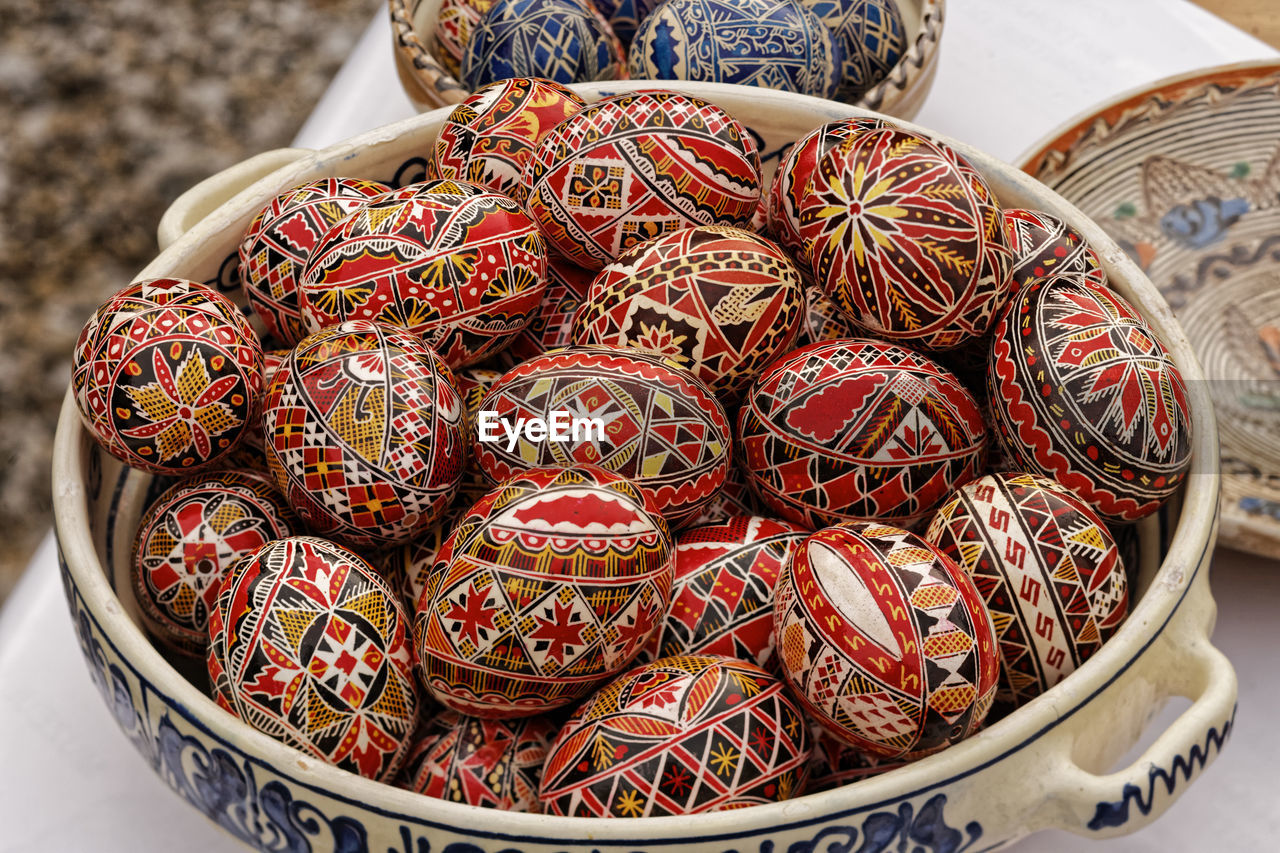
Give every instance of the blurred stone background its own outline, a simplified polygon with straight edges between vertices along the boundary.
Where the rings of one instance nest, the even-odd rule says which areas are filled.
[[[101,301],[125,284],[156,252],[154,230],[166,206],[193,183],[257,152],[288,144],[373,15],[384,13],[384,0],[103,0],[91,4],[69,0],[0,0],[0,313],[0,602],[51,525],[50,451],[58,410],[69,379],[69,355],[82,324]],[[1275,0],[1200,0],[1202,5],[1274,45],[1280,46],[1280,21]]]

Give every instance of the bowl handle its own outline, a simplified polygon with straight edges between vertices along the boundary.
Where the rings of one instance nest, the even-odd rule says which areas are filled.
[[[1050,763],[1051,777],[1046,783],[1040,827],[1055,827],[1097,839],[1132,833],[1158,818],[1218,754],[1234,727],[1238,679],[1229,661],[1209,640],[1216,608],[1205,589],[1205,607],[1183,608],[1144,653],[1153,656],[1133,678],[1119,679],[1103,692],[1120,691],[1111,701],[1088,702],[1056,751],[1062,760]],[[1121,743],[1120,754],[1125,743],[1133,743],[1164,703],[1158,700],[1176,695],[1193,701],[1130,766],[1103,774],[1088,769],[1106,763],[1104,742]]]
[[[164,250],[224,202],[259,179],[274,171],[313,153],[310,149],[282,148],[267,151],[244,160],[199,182],[179,196],[162,215],[157,230],[159,249]]]

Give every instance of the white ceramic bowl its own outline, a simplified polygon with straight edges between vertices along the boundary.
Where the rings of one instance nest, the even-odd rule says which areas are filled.
[[[388,0],[397,72],[402,86],[412,103],[421,111],[457,103],[469,95],[469,90],[437,61],[434,28],[442,0]],[[858,106],[906,119],[916,116],[931,87],[937,69],[937,53],[942,34],[945,0],[898,0],[907,37],[907,49],[885,79],[867,91],[859,101]]]
[[[1195,423],[1196,468],[1162,526],[1154,517],[1141,529],[1140,594],[1128,620],[1101,651],[1055,688],[968,740],[904,768],[845,787],[772,805],[700,816],[605,820],[501,813],[420,796],[348,774],[280,744],[223,711],[161,657],[142,634],[127,580],[128,544],[148,496],[158,488],[147,475],[125,471],[93,446],[68,395],[58,427],[54,470],[56,526],[69,604],[91,674],[125,733],[170,787],[230,833],[263,849],[406,851],[534,851],[666,849],[773,853],[833,849],[938,851],[987,850],[1041,828],[1058,827],[1097,837],[1129,833],[1160,815],[1216,755],[1232,723],[1237,683],[1230,663],[1208,642],[1215,615],[1207,575],[1217,527],[1217,439],[1212,410],[1187,340],[1151,284],[1099,228],[1027,175],[960,144],[1005,204],[1043,209],[1061,216],[1091,241],[1115,287],[1144,313],[1167,343],[1186,379]],[[324,176],[356,176],[406,183],[421,175],[422,157],[448,110],[439,110],[373,131],[322,151],[272,151],[208,180],[184,195],[165,218],[160,234],[164,250],[139,276],[177,275],[234,288],[234,251],[241,232],[259,208],[281,190]],[[692,85],[683,88],[721,105],[757,132],[771,172],[786,145],[820,123],[859,112],[834,102],[730,86]],[[1170,696],[1188,696],[1192,705],[1131,765],[1112,769]],[[588,97],[637,85],[579,87]],[[157,810],[178,807],[177,801],[156,803]]]

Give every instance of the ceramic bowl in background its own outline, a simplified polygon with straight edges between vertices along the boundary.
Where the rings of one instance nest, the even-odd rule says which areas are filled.
[[[471,92],[440,63],[436,56],[435,24],[442,0],[388,0],[397,73],[406,94],[417,109],[426,110],[458,103]],[[931,87],[937,68],[937,53],[943,30],[945,0],[898,0],[907,37],[907,47],[899,61],[884,79],[865,93],[856,105],[908,120],[919,111]]]
[[[1150,279],[1171,306],[1201,362],[1220,423],[1222,474],[1221,544],[1269,556],[1280,552],[1280,61],[1268,60],[1227,66],[1174,77],[1112,99],[1057,128],[1021,159],[1023,169],[1071,201],[1113,238]]]
[[[56,528],[67,599],[91,675],[126,736],[172,789],[228,832],[260,849],[406,851],[535,851],[671,849],[707,851],[911,850],[932,853],[989,850],[1042,828],[1058,827],[1098,838],[1132,832],[1162,814],[1217,754],[1233,723],[1236,674],[1208,639],[1216,616],[1207,573],[1216,535],[1218,476],[1217,435],[1211,405],[1190,345],[1163,300],[1133,262],[1100,228],[1028,175],[964,145],[952,142],[980,170],[1004,205],[1042,209],[1065,219],[1096,247],[1112,283],[1155,326],[1187,380],[1195,431],[1196,472],[1158,518],[1141,522],[1136,597],[1129,619],[1103,648],[1057,686],[967,740],[897,770],[836,789],[770,805],[698,816],[607,820],[499,812],[421,796],[349,774],[280,744],[217,707],[194,682],[181,674],[146,640],[128,584],[129,545],[139,516],[163,484],[121,466],[98,450],[81,424],[68,394],[56,438],[54,480]],[[139,276],[183,275],[235,293],[235,250],[242,231],[266,201],[287,188],[325,176],[369,177],[402,186],[423,177],[424,156],[449,110],[442,109],[378,129],[323,150],[271,152],[203,183],[180,198],[162,224],[163,251]],[[823,122],[861,113],[851,106],[773,91],[711,84],[688,84],[680,88],[718,104],[747,124],[760,141],[769,173],[789,143]],[[1117,766],[1156,712],[1174,695],[1193,701],[1132,764]],[[576,87],[586,98],[653,85],[634,82]]]

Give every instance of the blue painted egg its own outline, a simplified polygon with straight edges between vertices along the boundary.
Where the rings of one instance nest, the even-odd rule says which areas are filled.
[[[840,57],[831,32],[798,0],[668,0],[641,23],[629,50],[628,69],[633,78],[731,83],[763,87],[829,98],[837,88]]]
[[[812,11],[830,31],[843,58],[839,66],[839,84],[833,97],[853,104],[887,75],[900,59],[907,46],[906,33],[901,13],[895,0],[801,0],[803,6]]]
[[[638,28],[648,15],[662,4],[663,0],[594,0],[594,5],[609,22],[616,35],[625,46],[630,44]]]
[[[520,77],[542,77],[561,84],[616,79],[622,75],[624,60],[621,46],[608,23],[587,0],[496,0],[476,26],[465,48],[462,64],[463,83],[473,90],[498,80]]]

